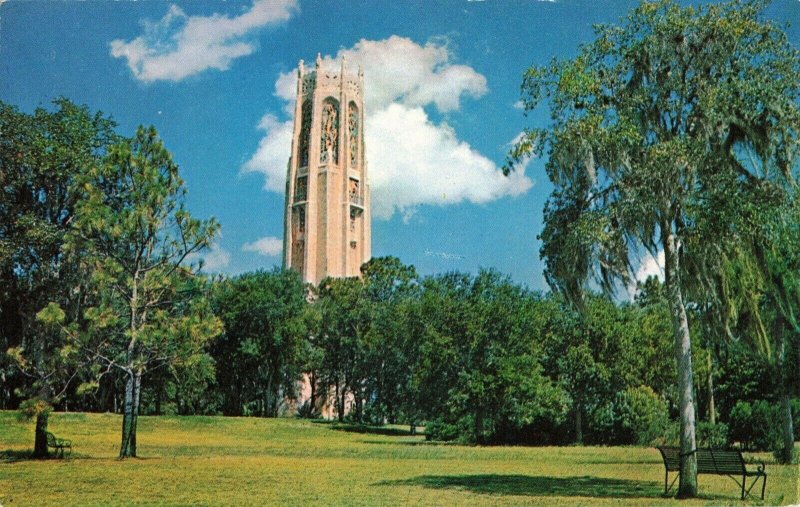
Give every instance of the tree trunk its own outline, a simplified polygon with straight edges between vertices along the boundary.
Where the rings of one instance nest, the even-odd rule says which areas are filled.
[[[266,388],[264,390],[264,410],[263,417],[275,417],[275,414],[273,412],[273,401],[272,384],[273,386],[272,377],[272,373],[269,373],[267,376]]]
[[[163,415],[161,414],[162,394],[162,388],[160,385],[159,387],[156,391],[155,406],[155,415]],[[180,401],[179,399],[175,401]]]
[[[135,374],[134,387],[134,404],[133,408],[131,444],[132,457],[136,457],[137,453],[137,436],[138,418],[140,406],[141,380],[142,372],[138,370]]]
[[[475,436],[477,444],[482,445],[486,442],[484,441],[483,428],[483,417],[482,410],[478,409],[475,414],[474,427]]]
[[[49,412],[47,410],[43,410],[36,415],[35,435],[34,458],[47,458],[49,455],[47,444],[47,432]]]
[[[707,384],[708,406],[708,419],[711,425],[716,425],[716,415],[714,395],[713,372],[712,350],[709,348],[707,352],[707,363],[708,371]]]
[[[335,390],[334,394],[335,398],[334,403],[337,413],[337,416],[340,421],[343,419],[342,408],[339,404],[340,396],[340,387],[338,377],[334,384],[334,390]]]
[[[696,458],[695,409],[693,397],[693,386],[691,344],[688,321],[683,301],[679,267],[679,246],[669,224],[661,227],[664,240],[665,268],[665,279],[674,335],[674,343],[678,374],[678,384],[680,423],[681,472],[677,496],[681,498],[697,497],[697,462]]]
[[[310,388],[311,389],[309,401],[310,407],[310,411],[309,413],[311,417],[315,417],[316,415],[317,398],[316,393],[316,376],[313,370],[309,376]]]
[[[355,413],[356,419],[359,423],[363,423],[363,414],[362,410],[363,406],[363,389],[357,387],[353,390],[354,392]]]
[[[126,383],[125,400],[123,409],[122,440],[120,451],[120,458],[131,457],[136,457],[136,432],[138,419],[139,399],[139,392],[141,384],[141,371],[130,371],[127,376]]]
[[[126,377],[125,399],[123,405],[122,438],[119,457],[122,458],[129,456],[131,429],[132,422],[131,418],[133,402],[134,380],[132,371],[128,371]]]
[[[776,369],[780,382],[780,389],[782,429],[782,444],[778,458],[778,461],[783,464],[788,464],[792,462],[794,450],[794,432],[789,390],[787,383],[787,378],[786,363],[785,359],[786,355],[785,334],[784,336],[785,328],[783,316],[779,314],[776,320],[776,324],[778,328],[776,333],[778,354]]]
[[[576,442],[579,446],[583,444],[583,431],[582,424],[583,406],[582,401],[578,400],[575,406],[575,422]]]
[[[783,443],[780,454],[779,462],[785,464],[791,463],[793,459],[794,445],[794,435],[793,420],[791,410],[790,398],[786,389],[783,389],[781,397],[782,426],[783,432]]]
[[[339,416],[339,420],[344,422],[345,410],[346,396],[347,390],[345,386],[343,386],[341,390],[340,397]]]

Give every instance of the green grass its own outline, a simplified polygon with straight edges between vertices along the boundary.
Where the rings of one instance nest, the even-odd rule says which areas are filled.
[[[425,444],[423,437],[409,435],[401,426],[379,429],[287,419],[200,417],[140,417],[138,439],[140,459],[117,460],[121,417],[107,414],[52,414],[49,431],[72,440],[75,447],[71,459],[38,461],[26,459],[33,442],[33,423],[18,421],[14,412],[0,412],[0,502],[4,507],[20,505],[102,505],[125,504],[236,505],[479,505],[741,505],[738,488],[730,478],[704,475],[699,478],[700,499],[679,502],[662,496],[664,471],[659,454],[655,449],[628,447],[477,447]],[[769,463],[766,505],[794,504],[798,501],[798,468]],[[763,504],[758,499],[745,502],[754,505]],[[769,454],[756,456],[771,462]]]

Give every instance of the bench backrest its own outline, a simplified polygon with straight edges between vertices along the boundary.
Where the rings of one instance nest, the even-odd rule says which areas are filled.
[[[47,432],[46,434],[47,442],[48,446],[52,447],[56,445],[56,438],[53,433]]]
[[[698,473],[729,475],[738,475],[744,473],[745,467],[744,461],[740,452],[735,450],[698,449],[696,452],[697,460],[697,469]],[[667,471],[680,471],[680,449],[676,447],[659,447],[658,449],[661,453]]]
[[[697,455],[698,473],[725,474],[730,474],[734,475],[744,473],[745,468],[744,461],[739,451],[731,450],[698,449]]]
[[[680,449],[676,447],[658,447],[659,452],[660,451],[667,471],[676,471],[680,470]]]

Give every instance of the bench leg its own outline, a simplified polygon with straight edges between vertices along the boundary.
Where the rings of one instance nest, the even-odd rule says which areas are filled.
[[[669,492],[679,478],[680,476],[680,472],[678,471],[673,479],[672,483],[669,483],[668,478],[668,471],[665,471],[665,487],[664,496],[668,496]]]
[[[744,500],[745,498],[745,491],[746,477],[747,476],[743,475],[742,485],[741,492],[741,499]]]
[[[766,473],[762,475],[758,475],[751,484],[749,488],[745,492],[744,482],[742,486],[742,495],[743,493],[742,499],[745,500],[746,496],[750,496],[751,489],[758,483],[759,477],[762,481],[762,486],[761,499],[764,499],[766,483],[766,477],[767,479]]]

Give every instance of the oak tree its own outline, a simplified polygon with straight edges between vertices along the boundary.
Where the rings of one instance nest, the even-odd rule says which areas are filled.
[[[637,255],[648,249],[652,255],[664,252],[666,291],[671,313],[678,382],[682,463],[678,496],[687,497],[697,494],[695,415],[693,393],[691,341],[686,305],[690,266],[709,251],[692,249],[697,219],[713,205],[708,190],[722,184],[750,179],[752,174],[742,168],[738,158],[740,146],[751,144],[765,154],[783,141],[779,137],[761,136],[759,130],[785,116],[784,112],[795,107],[797,56],[780,27],[763,19],[764,1],[740,1],[696,7],[683,7],[672,1],[645,2],[631,12],[622,26],[597,26],[595,40],[581,47],[575,58],[529,69],[523,79],[523,102],[529,111],[544,103],[551,108],[551,124],[545,128],[529,129],[512,151],[509,166],[531,154],[547,155],[546,170],[555,187],[545,209],[542,255],[547,263],[546,275],[551,286],[577,301],[591,274],[604,291],[614,292],[619,283],[628,287]],[[702,241],[722,246],[730,237],[724,223]]]

